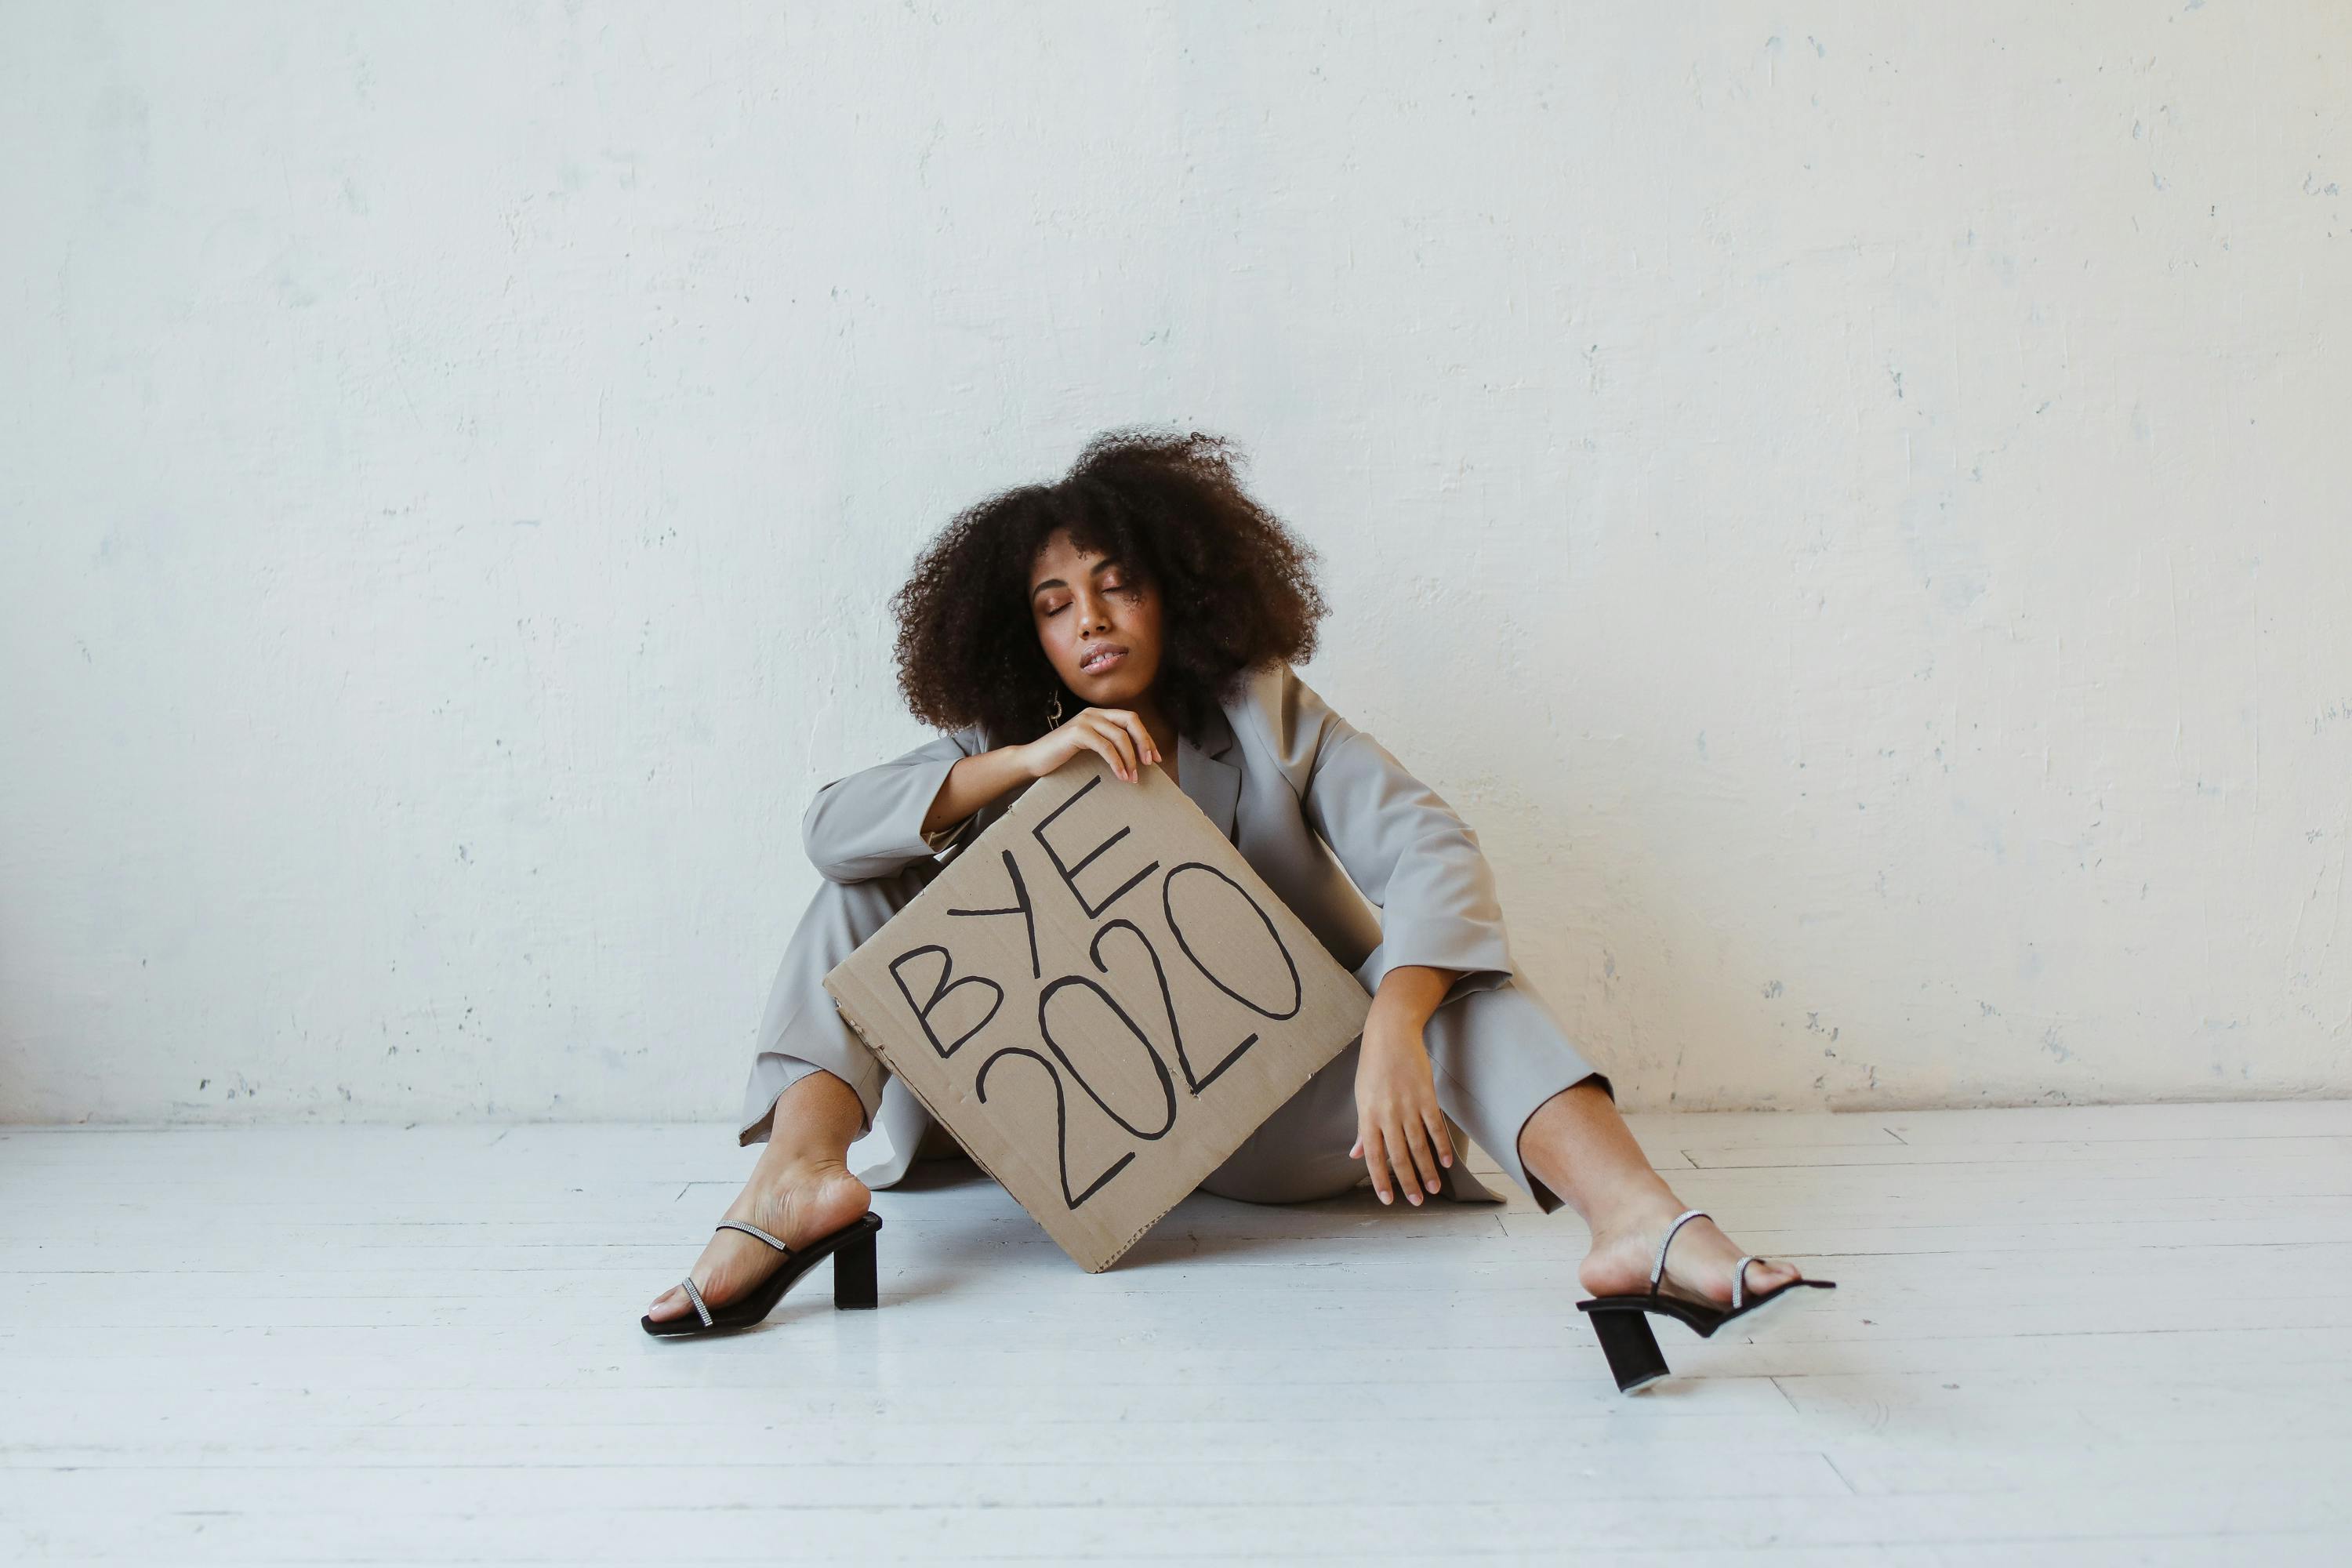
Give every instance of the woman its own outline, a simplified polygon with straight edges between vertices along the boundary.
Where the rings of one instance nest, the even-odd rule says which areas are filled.
[[[879,1120],[894,1151],[871,1184],[892,1185],[933,1129],[925,1110],[843,1022],[818,981],[920,889],[1034,781],[1086,749],[1129,782],[1158,765],[1201,806],[1373,996],[1364,1030],[1202,1185],[1245,1201],[1292,1202],[1335,1195],[1369,1181],[1380,1199],[1500,1201],[1455,1163],[1462,1127],[1550,1213],[1566,1202],[1592,1235],[1579,1279],[1596,1297],[1631,1299],[1655,1288],[1703,1312],[1769,1296],[1801,1279],[1794,1268],[1744,1257],[1706,1216],[1692,1215],[1652,1169],[1614,1108],[1612,1085],[1586,1061],[1512,966],[1490,870],[1469,827],[1376,742],[1331,711],[1290,667],[1311,655],[1325,606],[1308,569],[1315,554],[1244,491],[1219,438],[1111,432],[1095,438],[1059,483],[1015,488],[967,509],[931,543],[894,600],[901,689],[916,714],[951,733],[821,788],[803,819],[806,849],[824,878],[793,937],[772,994],[738,1138],[767,1146],[688,1278],[655,1300],[647,1328],[742,1299],[783,1265],[777,1251],[835,1236],[866,1214],[870,1186],[845,1165],[848,1144]]]

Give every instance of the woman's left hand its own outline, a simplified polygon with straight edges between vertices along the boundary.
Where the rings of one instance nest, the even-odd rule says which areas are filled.
[[[1391,1173],[1412,1205],[1422,1204],[1423,1185],[1433,1194],[1440,1191],[1439,1168],[1450,1168],[1454,1158],[1444,1114],[1435,1096],[1432,1068],[1421,1026],[1375,1005],[1368,1017],[1355,1079],[1360,1133],[1348,1156],[1366,1159],[1374,1189],[1384,1205],[1393,1202]]]

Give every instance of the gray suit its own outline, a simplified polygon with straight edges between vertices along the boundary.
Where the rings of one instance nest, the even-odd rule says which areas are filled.
[[[1424,1030],[1441,1109],[1549,1213],[1561,1201],[1521,1166],[1516,1142],[1526,1118],[1554,1093],[1596,1073],[1512,964],[1491,870],[1470,827],[1375,740],[1339,716],[1285,662],[1255,672],[1200,739],[1179,739],[1178,784],[1369,993],[1391,965],[1414,963],[1462,970]],[[979,726],[969,726],[823,786],[805,811],[803,843],[823,880],[793,935],[772,986],[741,1114],[739,1143],[765,1141],[776,1096],[819,1066],[848,1082],[890,1143],[887,1158],[856,1174],[875,1188],[897,1184],[924,1144],[945,1146],[927,1110],[842,1021],[821,978],[903,907],[1028,787],[1025,783],[972,816],[927,838],[920,824],[956,760],[995,745]],[[1362,1184],[1365,1164],[1346,1155],[1357,1132],[1354,1090],[1359,1039],[1312,1078],[1201,1184],[1209,1193],[1273,1204],[1331,1196]],[[1502,1202],[1455,1161],[1443,1192],[1457,1201]]]

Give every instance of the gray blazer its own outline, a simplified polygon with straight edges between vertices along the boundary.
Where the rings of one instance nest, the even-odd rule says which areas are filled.
[[[1393,964],[1413,963],[1464,970],[1444,999],[1497,985],[1515,974],[1493,876],[1474,830],[1377,741],[1334,712],[1286,662],[1252,675],[1236,698],[1211,715],[1212,734],[1179,738],[1178,784],[1338,959],[1371,992]],[[845,883],[891,874],[929,855],[948,865],[1027,789],[1025,782],[967,818],[927,838],[919,826],[955,762],[998,744],[977,724],[937,737],[898,757],[824,784],[805,810],[803,830],[807,857],[823,876]]]
[[[1500,986],[1516,976],[1492,872],[1473,829],[1378,742],[1334,712],[1286,661],[1255,671],[1199,738],[1180,737],[1177,783],[1340,963],[1371,993],[1391,967],[1412,963],[1464,971],[1442,1000]],[[847,883],[893,874],[926,856],[948,865],[1026,790],[1026,782],[965,819],[927,837],[920,824],[956,760],[998,744],[977,724],[943,734],[894,759],[826,783],[804,812],[803,841],[810,862],[828,879]],[[872,1186],[890,1185],[902,1175],[929,1117],[894,1078],[877,1119],[887,1122],[895,1156],[887,1166],[861,1173]],[[1482,1188],[1462,1195],[1495,1202]]]

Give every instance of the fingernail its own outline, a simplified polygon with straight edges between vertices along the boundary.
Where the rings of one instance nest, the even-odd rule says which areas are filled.
[[[1436,1178],[1430,1178],[1426,1184],[1428,1192],[1433,1195],[1441,1191],[1441,1184]]]
[[[1441,1163],[1442,1167],[1450,1169],[1452,1163],[1451,1154],[1441,1157]]]
[[[1385,1205],[1391,1204],[1392,1200],[1391,1193],[1383,1192],[1379,1194],[1381,1202]]]
[[[1412,1205],[1419,1206],[1423,1201],[1422,1196],[1418,1192],[1412,1192],[1408,1194]]]

